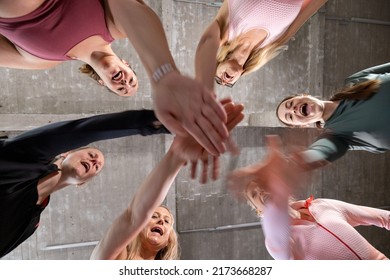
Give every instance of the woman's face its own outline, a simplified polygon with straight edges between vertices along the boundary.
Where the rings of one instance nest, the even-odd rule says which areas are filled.
[[[218,84],[226,86],[231,87],[236,83],[241,76],[244,71],[243,66],[239,64],[237,60],[233,59],[228,59],[218,64],[220,65],[217,66],[215,80]]]
[[[127,62],[118,58],[114,56],[105,57],[102,69],[96,71],[102,80],[102,84],[118,95],[126,97],[135,95],[138,89],[138,80],[134,71],[132,70]]]
[[[252,182],[246,187],[245,194],[248,201],[252,207],[256,210],[258,215],[260,215],[264,210],[265,205],[264,204],[267,200],[269,198],[269,194],[260,188],[256,183]]]
[[[169,241],[169,239],[174,221],[172,216],[170,212],[164,207],[159,206],[161,207],[157,207],[150,220],[148,224],[145,228],[141,233],[143,242],[146,242],[159,250],[167,246]]]
[[[282,102],[278,108],[277,115],[280,120],[285,123],[294,126],[303,126],[315,123],[318,121],[322,121],[322,118],[324,110],[324,106],[322,101],[318,99],[308,95],[303,95],[291,98]]]
[[[95,176],[100,172],[104,165],[104,157],[101,151],[94,148],[86,148],[67,153],[61,165],[61,172],[69,178],[74,180],[73,184],[80,184],[86,182],[90,179]]]

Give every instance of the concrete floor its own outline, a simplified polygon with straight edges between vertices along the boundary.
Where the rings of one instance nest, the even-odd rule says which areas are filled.
[[[245,105],[245,119],[233,133],[234,137],[241,149],[238,166],[243,166],[257,161],[265,155],[264,136],[268,134],[279,134],[284,142],[306,147],[318,133],[315,129],[292,129],[281,127],[274,115],[275,107],[283,97],[296,92],[309,92],[313,95],[328,98],[334,90],[340,87],[347,76],[365,68],[390,61],[390,2],[386,0],[365,1],[361,0],[329,0],[327,4],[304,26],[288,44],[288,49],[257,72],[241,79],[233,89],[218,88],[218,96],[232,96],[234,100]],[[94,245],[101,237],[111,222],[127,205],[138,186],[164,154],[172,140],[172,135],[143,137],[137,136],[95,143],[106,155],[106,167],[103,173],[82,189],[68,188],[53,195],[49,206],[42,214],[40,227],[36,233],[4,259],[88,259]],[[146,74],[131,45],[126,39],[113,44],[115,50],[133,65],[140,79],[139,93],[135,97],[121,99],[78,73],[77,68],[82,63],[75,61],[67,62],[53,69],[38,71],[0,69],[0,135],[14,136],[24,131],[50,122],[103,113],[142,108],[152,108],[151,91]],[[225,188],[222,179],[204,186],[189,179],[188,169],[182,169],[166,200],[166,204],[174,211],[182,249],[182,259],[271,259],[264,247],[264,238],[256,217],[247,205],[234,200]],[[389,187],[390,154],[375,155],[363,152],[350,152],[343,158],[322,170],[315,171],[312,179],[307,181],[307,189],[299,195],[303,198],[308,195],[338,199],[352,203],[389,209],[390,203]],[[149,0],[149,4],[160,16],[166,30],[172,52],[181,71],[191,76],[194,72],[194,55],[197,43],[204,29],[219,9],[211,5],[197,4],[192,1],[167,0],[157,1]],[[382,228],[367,227],[358,229],[371,243],[386,255],[390,257],[390,233]],[[229,155],[223,155],[221,171],[225,175],[229,162]],[[203,1],[210,4],[218,2]]]

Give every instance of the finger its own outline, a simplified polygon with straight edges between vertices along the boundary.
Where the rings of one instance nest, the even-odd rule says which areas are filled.
[[[197,165],[197,161],[193,161],[191,164],[191,179],[195,179],[196,177]]]
[[[196,122],[202,131],[204,135],[207,135],[208,139],[217,150],[219,156],[219,153],[224,153],[226,150],[224,143],[225,138],[221,137],[221,135],[216,131],[214,126],[209,122],[204,113],[202,113],[202,115],[197,117]]]
[[[240,123],[244,118],[244,114],[242,113],[243,107],[242,105],[241,107],[234,108],[234,111],[228,115],[228,121],[226,125],[228,130],[230,131]]]
[[[202,96],[203,102],[209,107],[211,108],[211,112],[213,112],[213,113],[210,117],[210,118],[214,118],[225,123],[226,123],[227,119],[227,116],[222,104],[215,99],[211,93],[211,91],[205,88],[203,89]]]
[[[239,189],[245,188],[246,185],[252,181],[255,181],[255,176],[250,172],[248,172],[247,168],[240,168],[242,169],[237,169],[229,173],[227,177],[228,186],[230,187],[237,188],[241,188]]]
[[[237,156],[239,155],[240,151],[238,147],[234,141],[233,141],[231,136],[225,141],[226,145],[227,151],[229,151],[232,155]]]
[[[267,135],[266,137],[266,141],[268,148],[272,151],[280,151],[282,148],[282,143],[280,137],[276,135]]]
[[[213,157],[213,167],[212,178],[214,181],[218,179],[219,175],[220,164],[219,157]]]
[[[207,129],[212,130],[215,132],[214,134],[219,136],[216,138],[210,138],[214,143],[215,146],[215,140],[221,141],[225,140],[228,136],[229,135],[228,131],[226,127],[225,121],[221,121],[220,119],[216,117],[215,113],[213,111],[211,106],[203,106],[201,115],[196,116],[198,121],[202,120],[203,125],[201,129],[205,129],[207,125]]]
[[[223,106],[228,103],[232,103],[232,101],[231,97],[226,97],[220,100],[221,105],[223,105]]]
[[[232,113],[235,107],[235,105],[231,102],[224,104],[224,109],[227,115],[227,119],[229,119],[229,114]]]
[[[213,142],[211,142],[209,138],[200,128],[197,123],[193,123],[189,124],[185,121],[183,124],[184,127],[199,144],[204,148],[211,154],[216,156],[220,154],[219,150],[214,146]],[[220,146],[221,148],[221,143]]]
[[[203,184],[207,183],[208,173],[208,165],[209,167],[208,157],[207,157],[202,160],[202,168],[201,183]]]
[[[210,105],[215,113],[217,114],[218,118],[224,122],[226,122],[227,118],[226,114],[221,103],[217,101],[214,95],[213,95],[211,91],[206,88],[205,87],[202,96],[204,103]]]
[[[181,123],[172,115],[168,113],[164,114],[161,114],[158,118],[171,133],[182,136],[184,137],[184,136],[188,135],[187,131],[183,128]]]

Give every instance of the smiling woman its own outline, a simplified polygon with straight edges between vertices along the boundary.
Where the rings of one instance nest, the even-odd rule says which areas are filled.
[[[176,232],[173,227],[174,219],[169,209],[164,206],[158,206],[155,210],[149,222],[136,238],[127,247],[123,257],[129,260],[144,260],[149,259],[166,260],[179,259],[180,255],[180,249]]]
[[[352,204],[337,200],[310,197],[305,200],[295,200],[292,196],[301,185],[305,178],[304,173],[299,164],[292,164],[291,155],[284,154],[283,147],[279,137],[273,136],[267,136],[267,142],[269,151],[266,160],[234,170],[228,176],[228,184],[235,193],[240,193],[244,195],[252,208],[256,210],[261,219],[262,224],[261,228],[265,237],[265,245],[267,250],[274,259],[283,260],[388,260],[388,257],[378,250],[354,228],[358,226],[374,226],[390,230],[390,211]],[[296,157],[296,162],[302,159]]]
[[[127,207],[113,222],[109,227],[104,235],[92,252],[91,259],[179,259],[179,249],[176,234],[173,228],[173,219],[172,215],[167,208],[161,206],[171,186],[182,167],[188,162],[196,162],[203,159],[207,171],[208,168],[207,163],[210,155],[190,136],[182,136],[176,135],[168,151],[157,165],[153,169],[143,182],[138,188],[134,196]],[[242,114],[243,106],[234,104],[230,102],[223,105],[228,116],[227,123],[227,127],[231,130],[243,119],[244,115]],[[213,158],[215,172],[218,166],[217,162],[217,158]]]
[[[340,90],[328,101],[323,101],[308,95],[298,95],[285,98],[277,107],[276,114],[279,120],[290,127],[301,127],[313,124],[325,130],[319,137],[304,153],[308,163],[313,167],[320,166],[341,157],[349,150],[365,150],[374,153],[382,153],[390,149],[390,133],[388,120],[390,119],[390,63],[388,63],[363,70],[347,78],[345,82],[346,86]]]
[[[205,30],[198,44],[195,59],[195,68],[196,76],[210,89],[214,89],[214,83],[232,88],[241,76],[254,72],[260,68],[286,48],[285,45],[311,16],[327,2],[326,0],[272,0],[268,1],[246,0],[225,0],[214,19]]]

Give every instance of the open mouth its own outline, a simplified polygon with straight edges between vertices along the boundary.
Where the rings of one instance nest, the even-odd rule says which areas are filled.
[[[122,79],[123,74],[122,71],[119,71],[119,72],[115,74],[112,78],[112,80],[117,81],[123,80]]]
[[[226,72],[224,72],[223,75],[223,79],[228,82],[230,82],[234,77],[235,76],[231,76]]]
[[[155,232],[160,234],[162,237],[163,233],[163,230],[159,227],[153,227],[151,230],[151,232]]]
[[[306,116],[310,115],[309,114],[308,109],[308,104],[306,103],[304,104],[300,107],[300,111],[301,115]]]
[[[90,166],[89,163],[85,162],[81,162],[82,165],[84,166],[86,173],[90,170]]]

